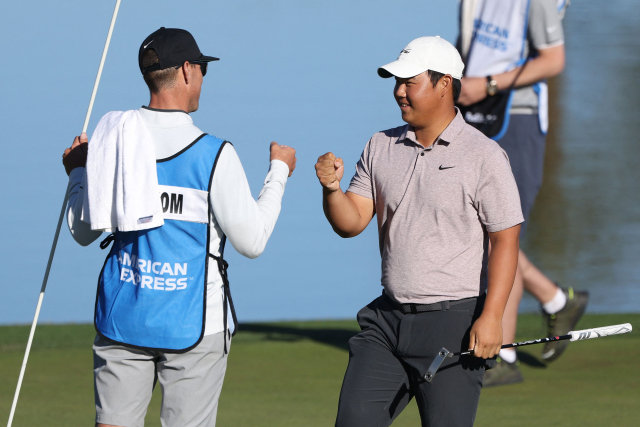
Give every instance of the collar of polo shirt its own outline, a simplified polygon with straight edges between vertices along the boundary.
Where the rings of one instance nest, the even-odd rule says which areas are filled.
[[[463,129],[465,122],[460,111],[457,107],[453,107],[456,109],[456,115],[447,127],[438,138],[434,144],[424,149],[431,150],[433,146],[438,144],[440,145],[449,146]],[[417,141],[413,127],[410,124],[406,124],[403,132],[396,142],[397,143],[407,139],[419,146],[425,148]]]

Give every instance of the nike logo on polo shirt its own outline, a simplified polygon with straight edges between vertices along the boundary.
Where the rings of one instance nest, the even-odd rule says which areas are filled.
[[[439,170],[443,170],[448,169],[456,167],[454,166],[444,167],[441,165],[440,164]]]

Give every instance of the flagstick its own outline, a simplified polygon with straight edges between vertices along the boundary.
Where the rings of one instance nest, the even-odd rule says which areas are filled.
[[[60,232],[61,227],[65,214],[69,195],[68,194],[69,186],[67,186],[63,203],[49,257],[34,317],[31,328],[23,361],[8,421],[7,427],[11,427],[15,413],[18,400],[35,331],[41,308],[46,287]],[[82,130],[84,134],[87,129],[106,57],[119,8],[121,0],[117,0],[102,55],[96,79],[94,85],[89,105]]]

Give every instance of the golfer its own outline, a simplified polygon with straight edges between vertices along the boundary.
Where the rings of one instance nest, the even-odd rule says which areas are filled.
[[[144,40],[139,51],[139,66],[150,93],[149,105],[137,110],[109,113],[101,121],[88,145],[86,134],[76,137],[72,146],[65,151],[63,162],[70,179],[68,222],[73,238],[82,245],[87,245],[99,238],[103,231],[115,227],[114,235],[105,240],[104,245],[115,239],[99,277],[95,321],[97,336],[93,347],[96,415],[97,426],[142,427],[155,382],[159,382],[163,394],[161,416],[162,425],[177,427],[214,426],[235,318],[223,257],[224,242],[227,238],[238,252],[253,259],[262,253],[278,218],[286,183],[296,164],[295,149],[272,142],[270,148],[270,168],[257,202],[253,199],[239,157],[230,143],[204,133],[194,125],[190,114],[198,109],[202,83],[210,62],[218,59],[202,55],[192,35],[185,30],[162,27]],[[157,191],[137,198],[127,196],[148,185]],[[160,212],[141,217],[128,214],[156,207]],[[113,198],[113,211],[102,212],[98,207],[109,206]],[[118,156],[102,156],[116,146]],[[103,217],[108,226],[94,224]],[[113,181],[104,189],[108,177]]]
[[[394,96],[406,125],[374,134],[365,147],[347,193],[341,191],[340,182],[344,173],[343,160],[330,153],[321,156],[315,166],[322,188],[325,215],[336,233],[345,238],[358,236],[377,213],[383,293],[359,312],[357,318],[362,331],[351,339],[349,361],[340,396],[336,425],[342,427],[389,426],[415,395],[424,426],[471,426],[474,422],[487,359],[496,356],[502,343],[501,321],[516,270],[520,224],[523,220],[517,188],[505,153],[497,144],[466,124],[454,104],[460,92],[463,63],[455,47],[439,37],[424,37],[414,40],[402,50],[397,60],[378,69],[382,78],[395,78]],[[441,347],[454,351],[472,349],[475,355],[448,359],[430,384],[422,378]],[[488,241],[492,244],[487,267]]]

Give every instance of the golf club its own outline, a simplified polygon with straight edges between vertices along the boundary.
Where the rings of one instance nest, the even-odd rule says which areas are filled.
[[[545,338],[502,345],[502,349],[563,340],[577,341],[627,333],[632,332],[632,325],[629,323],[576,331],[571,331],[565,335]],[[433,361],[427,371],[423,378],[428,382],[431,383],[436,373],[440,366],[446,358],[450,358],[457,356],[470,355],[474,351],[452,352],[443,347]]]
[[[65,215],[66,207],[68,200],[68,193],[69,187],[67,187],[51,249],[42,284],[27,344],[11,409],[8,422],[7,427],[11,427],[13,420],[28,359],[36,327],[53,259],[55,252],[62,223]],[[87,129],[99,83],[110,42],[121,0],[117,0],[102,55],[99,67],[82,130],[84,134]]]

